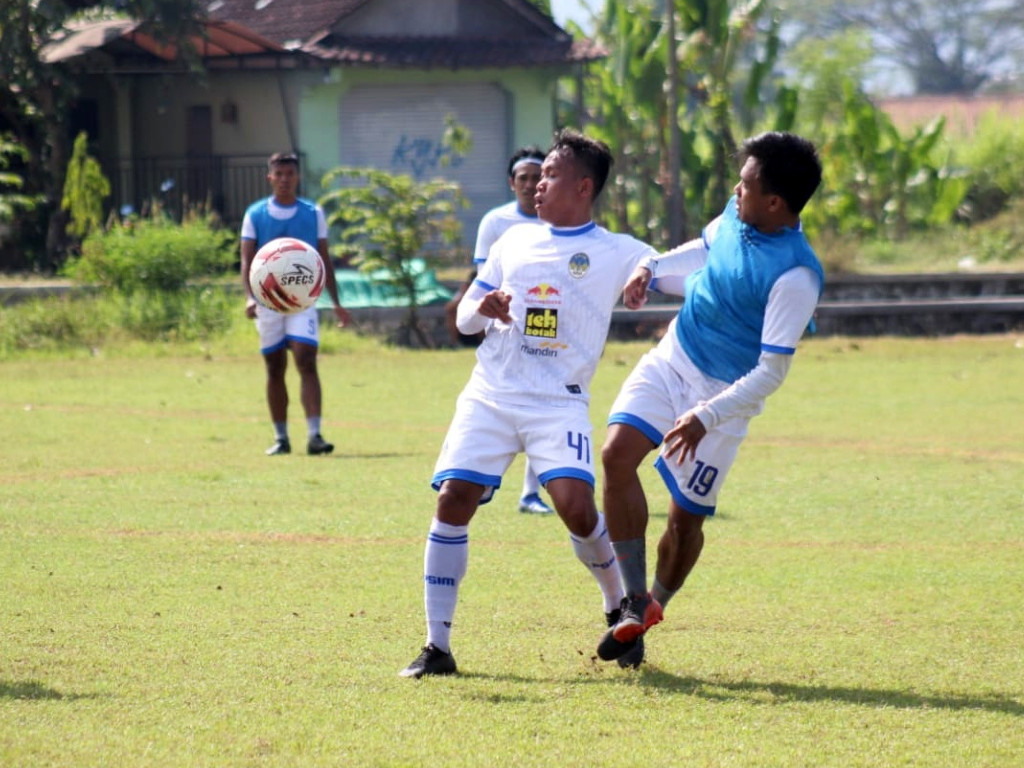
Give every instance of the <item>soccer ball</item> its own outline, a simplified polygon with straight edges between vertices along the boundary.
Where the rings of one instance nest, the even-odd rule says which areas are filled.
[[[322,292],[326,277],[323,262],[317,250],[306,243],[295,238],[283,237],[269,241],[257,251],[250,267],[249,282],[254,297],[264,307],[283,314],[294,314],[313,306]]]

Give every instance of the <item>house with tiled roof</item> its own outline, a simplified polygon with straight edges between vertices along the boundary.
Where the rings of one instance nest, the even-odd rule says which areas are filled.
[[[555,128],[554,105],[556,80],[604,54],[591,41],[574,39],[527,0],[212,0],[207,7],[209,29],[228,29],[256,46],[200,50],[207,73],[201,79],[186,75],[175,51],[148,44],[142,26],[95,29],[89,40],[66,40],[57,60],[71,61],[87,76],[82,107],[72,121],[87,129],[116,190],[112,205],[137,205],[142,197],[162,189],[196,200],[207,194],[228,222],[238,222],[247,203],[269,192],[265,179],[265,159],[272,151],[295,151],[303,158],[304,193],[315,198],[321,174],[339,165],[367,166],[427,179],[439,175],[459,182],[471,205],[464,216],[465,239],[471,243],[478,221],[486,210],[509,199],[504,173],[509,154],[523,144],[547,145]],[[446,164],[441,141],[448,115],[470,130],[474,146],[469,153]]]

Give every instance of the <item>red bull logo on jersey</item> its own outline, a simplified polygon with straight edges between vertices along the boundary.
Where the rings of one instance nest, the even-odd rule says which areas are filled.
[[[556,287],[546,283],[541,283],[526,290],[527,302],[534,304],[561,304],[561,291]]]
[[[524,335],[530,337],[538,337],[551,339],[557,338],[558,318],[558,309],[527,307],[525,320]]]

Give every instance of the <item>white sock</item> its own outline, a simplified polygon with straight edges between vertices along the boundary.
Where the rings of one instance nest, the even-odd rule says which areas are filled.
[[[605,523],[603,513],[598,512],[597,524],[589,536],[583,539],[570,535],[575,554],[580,561],[587,567],[599,584],[604,598],[604,609],[606,613],[620,607],[620,603],[625,594],[623,589],[619,572]]]
[[[459,585],[466,572],[468,564],[468,526],[454,526],[440,522],[436,518],[432,521],[424,553],[424,600],[427,624],[427,642],[446,652],[450,652],[450,633],[457,600]]]
[[[307,428],[308,436],[311,438],[320,433],[321,423],[321,417],[318,416],[314,417],[307,417]]]
[[[539,478],[534,471],[528,459],[527,460],[524,475],[523,486],[521,495],[521,499],[533,494],[539,494],[540,488]]]

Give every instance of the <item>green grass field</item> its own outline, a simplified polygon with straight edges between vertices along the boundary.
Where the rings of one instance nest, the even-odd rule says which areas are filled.
[[[561,523],[515,512],[523,464],[515,463],[498,498],[478,514],[452,642],[462,675],[414,682],[396,677],[423,645],[422,551],[435,496],[427,485],[454,401],[474,361],[471,351],[413,352],[329,332],[320,365],[326,393],[324,434],[338,445],[331,457],[264,457],[270,439],[254,338],[233,338],[208,348],[170,347],[121,355],[24,357],[0,362],[0,766],[75,766],[505,766],[1019,766],[1024,758],[1024,336],[924,340],[815,339],[804,344],[786,384],[755,421],[707,533],[702,562],[648,639],[648,663],[634,673],[594,660],[603,620],[597,588],[576,561]],[[646,345],[610,345],[595,380],[593,410],[597,439],[615,390]],[[664,522],[666,494],[649,466],[643,472],[652,501],[652,545]],[[292,441],[304,433],[293,374]]]

